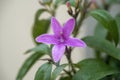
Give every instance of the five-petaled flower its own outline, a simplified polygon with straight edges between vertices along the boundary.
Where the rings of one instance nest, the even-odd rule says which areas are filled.
[[[65,51],[65,47],[67,46],[78,47],[86,47],[86,46],[85,42],[79,39],[75,38],[70,38],[70,34],[71,34],[74,28],[75,24],[75,20],[73,18],[68,20],[64,25],[64,27],[62,27],[58,21],[53,17],[51,19],[51,24],[54,34],[54,35],[47,34],[43,34],[37,37],[36,40],[38,42],[49,44],[54,44],[54,47],[52,49],[52,55],[54,62],[58,62],[62,57]]]

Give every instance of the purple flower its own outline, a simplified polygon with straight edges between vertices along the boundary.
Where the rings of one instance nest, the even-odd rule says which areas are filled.
[[[73,18],[68,20],[64,25],[64,27],[62,27],[58,21],[57,22],[56,18],[52,17],[51,20],[51,24],[54,34],[55,35],[45,34],[41,35],[36,38],[36,41],[39,42],[45,43],[48,44],[54,44],[54,47],[52,49],[52,55],[54,62],[58,62],[62,57],[65,51],[65,47],[67,46],[78,47],[86,47],[85,41],[84,43],[82,40],[75,38],[70,38],[70,36],[74,28],[75,22],[75,20]]]

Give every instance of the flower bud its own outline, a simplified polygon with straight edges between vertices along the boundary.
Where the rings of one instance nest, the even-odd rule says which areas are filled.
[[[68,2],[67,0],[66,5],[68,8],[72,6],[71,5],[69,1]]]
[[[91,0],[90,7],[91,9],[95,9],[99,7],[98,6],[96,0]]]
[[[68,11],[69,15],[72,15],[73,13],[70,2],[68,0],[66,3],[67,8],[68,6]]]

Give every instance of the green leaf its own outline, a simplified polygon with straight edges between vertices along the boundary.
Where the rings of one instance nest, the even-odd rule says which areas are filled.
[[[47,46],[49,45],[41,44],[33,48],[26,51],[25,54],[31,52],[41,52],[46,54],[50,53],[50,48]]]
[[[83,40],[85,41],[87,45],[96,49],[100,51],[102,51],[115,58],[119,60],[120,60],[120,49],[116,48],[113,44],[108,41],[107,40],[96,37],[85,37]]]
[[[93,17],[100,23],[110,32],[111,36],[113,39],[116,45],[117,45],[119,41],[119,37],[118,28],[115,20],[107,11],[103,10],[94,10],[90,12],[91,16]]]
[[[43,9],[39,9],[41,10],[38,10],[35,16],[35,19],[34,24],[32,28],[32,33],[33,39],[36,44],[40,44],[36,42],[35,39],[36,37],[47,32],[49,28],[50,22],[49,18],[48,20],[44,20],[46,19],[39,20],[40,15],[47,10]]]
[[[22,80],[27,73],[30,69],[35,63],[39,58],[43,56],[43,53],[37,52],[31,55],[31,56],[27,58],[21,67],[18,73],[16,80]]]
[[[62,65],[61,65],[55,68],[52,74],[52,80],[56,80],[57,76],[59,75],[62,70],[63,72],[63,70],[67,65],[68,64],[64,64]]]
[[[120,12],[118,15],[117,13],[116,20],[118,26],[119,34],[119,44],[120,42]]]
[[[61,77],[60,80],[72,80],[71,77],[67,76],[63,77]]]
[[[98,23],[96,26],[94,33],[95,38],[96,37],[105,39],[106,35],[107,35],[107,31],[102,25]]]
[[[80,69],[73,77],[73,80],[98,80],[104,78],[104,77],[109,75],[118,73],[118,71],[105,64],[105,63],[100,60],[96,59],[88,59],[81,61],[77,64]]]
[[[38,69],[36,73],[35,78],[34,80],[50,80],[51,76],[52,64],[48,63],[43,64],[39,69]]]

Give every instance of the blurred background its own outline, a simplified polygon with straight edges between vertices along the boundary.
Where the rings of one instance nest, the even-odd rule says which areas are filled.
[[[33,47],[34,47],[34,45],[31,34],[31,29],[34,22],[34,16],[36,12],[39,8],[42,8],[38,2],[38,0],[0,0],[0,80],[15,80],[17,74],[19,69],[24,61],[29,55],[24,55],[23,53],[27,50]],[[81,29],[79,38],[81,38],[87,35],[92,35],[94,30],[94,26],[96,25],[96,21],[93,18],[89,17],[84,22]],[[85,58],[90,57],[94,57],[92,49],[88,48],[83,49],[81,48],[77,48],[72,52],[74,52],[72,55],[73,61],[76,62]],[[65,5],[61,5],[58,10],[56,16],[56,17],[61,23],[62,24],[71,17],[66,13],[67,9]],[[37,62],[37,64],[35,64],[25,77],[24,80],[34,80],[34,75],[39,66],[43,63],[41,62]],[[120,10],[120,5],[113,5],[110,10],[110,12],[113,16],[119,12]],[[44,14],[43,16],[42,14],[42,18],[49,16],[48,14]],[[65,57],[63,57],[62,62],[66,62]],[[64,7],[64,11],[63,9]],[[79,55],[78,53],[79,51]]]

